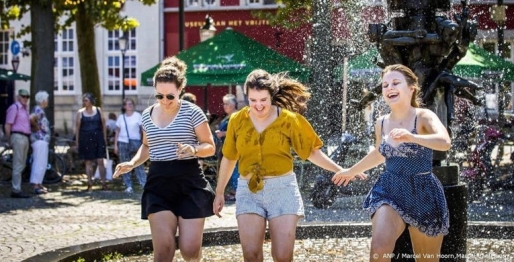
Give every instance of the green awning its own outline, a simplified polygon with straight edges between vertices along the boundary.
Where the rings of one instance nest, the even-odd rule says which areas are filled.
[[[255,69],[263,69],[271,73],[288,72],[291,77],[303,81],[307,81],[309,74],[309,70],[299,63],[232,29],[227,29],[212,38],[189,48],[177,54],[177,57],[182,60],[187,64],[187,84],[191,86],[202,86],[208,84],[216,86],[244,83],[248,74]],[[141,78],[141,85],[147,86],[151,86],[153,75],[160,65],[157,65],[142,73]]]
[[[27,81],[31,80],[31,78],[30,76],[18,73],[15,73],[11,70],[0,68],[0,80],[20,80]]]
[[[498,80],[509,81],[514,81],[514,63],[507,61],[501,57],[497,56],[474,44],[470,44],[466,54],[454,67],[452,71],[456,75],[468,79],[477,79],[482,78],[484,74],[493,73],[503,73],[502,77]],[[381,56],[376,48],[373,48],[350,60],[348,68],[349,76],[350,79],[361,81],[368,81],[378,79],[381,69],[373,62]]]
[[[349,76],[350,80],[365,81],[371,81],[373,82],[378,80],[381,70],[375,63],[380,55],[376,48],[373,48],[352,59],[348,63],[348,68]]]
[[[502,73],[501,81],[514,81],[514,63],[507,61],[499,56],[495,55],[480,47],[471,43],[466,54],[456,65],[453,70],[454,74],[466,78],[482,78],[483,75],[489,73]]]

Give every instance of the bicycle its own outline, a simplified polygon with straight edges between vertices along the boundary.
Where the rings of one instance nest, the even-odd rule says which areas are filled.
[[[43,184],[54,184],[62,181],[63,176],[66,171],[66,166],[64,160],[60,156],[55,153],[53,149],[50,149],[48,155],[48,160],[45,175],[43,179]],[[13,153],[11,148],[4,146],[0,153],[0,181],[10,181],[12,178],[12,167]],[[32,158],[32,151],[33,150],[29,149],[29,155],[27,158],[26,166],[22,173],[22,181],[29,181],[30,179],[31,168]]]

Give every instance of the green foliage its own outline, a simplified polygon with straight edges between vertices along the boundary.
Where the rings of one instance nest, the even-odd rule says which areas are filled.
[[[115,253],[103,254],[102,261],[115,261],[119,260],[123,258],[123,255],[117,252],[113,252]]]
[[[75,14],[79,5],[82,5],[93,23],[101,26],[108,30],[120,29],[124,31],[130,30],[139,26],[139,22],[135,19],[130,17],[120,15],[126,0],[105,0],[101,1],[69,0],[53,0],[53,8],[56,19],[56,23],[55,27],[57,32],[69,27],[75,20]],[[11,21],[19,20],[30,11],[30,6],[31,2],[39,0],[33,0],[29,1],[25,0],[0,0],[0,25],[2,29],[9,29]],[[24,35],[30,33],[30,25],[25,25],[16,33],[15,37],[19,38]],[[150,5],[155,4],[158,0],[138,0],[145,5]]]
[[[0,25],[2,30],[8,29],[10,25],[9,21],[20,20],[25,13],[29,10],[29,6],[27,5],[27,1],[19,0],[5,0],[0,2],[0,18],[1,22]]]

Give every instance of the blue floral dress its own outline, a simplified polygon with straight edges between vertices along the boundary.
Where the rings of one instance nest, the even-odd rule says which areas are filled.
[[[383,139],[379,147],[379,152],[386,158],[385,165],[385,171],[380,176],[365,199],[363,206],[372,216],[381,205],[388,205],[397,211],[406,224],[415,227],[428,236],[436,236],[440,234],[444,235],[448,234],[449,222],[449,215],[446,201],[442,185],[438,179],[432,172],[432,150],[414,143],[403,143],[394,148]],[[416,126],[417,115],[412,133],[417,134]],[[384,139],[383,126],[384,118],[382,121],[382,136]]]

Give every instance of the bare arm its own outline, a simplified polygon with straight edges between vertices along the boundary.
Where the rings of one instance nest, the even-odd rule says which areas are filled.
[[[117,144],[120,131],[120,128],[118,127],[117,126],[115,130],[114,143],[114,153],[117,154],[118,154],[118,148]]]
[[[203,123],[196,127],[195,130],[196,135],[199,143],[200,144],[196,146],[196,152],[197,150],[196,156],[201,157],[206,157],[214,155],[215,151],[215,149],[214,140],[209,126],[207,122],[203,122]]]
[[[116,178],[122,174],[129,172],[136,167],[148,160],[149,156],[149,152],[148,141],[146,136],[146,132],[143,132],[142,140],[142,144],[135,155],[134,156],[130,161],[121,163],[117,165],[115,171],[112,178]]]
[[[81,110],[83,109],[79,109],[76,116],[75,129],[75,143],[77,146],[78,148],[79,142],[79,133],[81,121]]]
[[[216,195],[215,199],[213,203],[213,212],[219,217],[221,217],[220,213],[224,206],[225,201],[224,198],[224,194],[226,186],[230,178],[236,164],[238,160],[231,160],[223,157],[221,161],[220,167],[219,169],[216,190]]]
[[[381,118],[375,124],[375,135],[376,137],[375,148],[370,152],[362,159],[357,163],[350,168],[341,172],[336,173],[332,178],[332,180],[335,184],[340,185],[344,184],[345,186],[357,175],[377,166],[385,161],[385,159],[378,150],[382,139],[381,132]]]
[[[148,142],[146,134],[146,132],[143,132],[142,140],[142,144],[137,152],[134,156],[134,157],[128,162],[132,164],[133,168],[134,168],[142,164],[148,160],[149,156],[149,149]]]
[[[202,157],[206,157],[214,155],[215,151],[214,141],[212,136],[211,131],[207,123],[208,122],[204,122],[196,127],[195,131],[199,145],[193,145],[178,143],[177,148],[178,159],[194,156]]]
[[[446,129],[435,113],[427,109],[421,109],[418,119],[419,121],[417,128],[419,134],[413,134],[404,129],[393,129],[389,134],[390,137],[399,143],[404,142],[415,143],[434,150],[443,151],[449,150],[451,146],[451,140]]]
[[[103,115],[102,111],[100,107],[97,107],[100,114],[102,126],[102,130],[105,143],[106,147],[107,145],[107,129],[105,121],[105,117]]]
[[[335,173],[343,169],[343,168],[334,162],[323,152],[319,149],[314,149],[311,153],[308,158],[309,161],[318,166],[322,168]]]
[[[449,150],[451,147],[451,139],[446,129],[435,113],[427,109],[423,109],[423,115],[422,113],[421,123],[420,134],[414,136],[414,142],[420,145],[430,148],[434,150],[445,151]]]
[[[6,122],[5,127],[5,133],[7,141],[8,142],[9,142],[11,134],[12,126],[11,124],[7,124]]]

